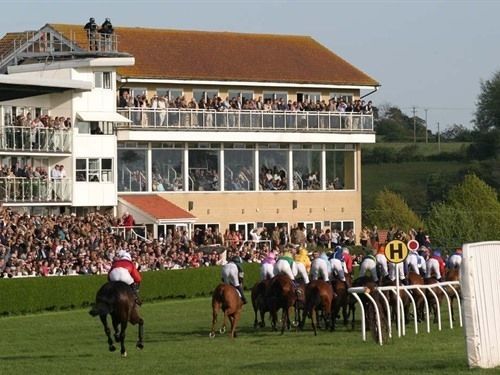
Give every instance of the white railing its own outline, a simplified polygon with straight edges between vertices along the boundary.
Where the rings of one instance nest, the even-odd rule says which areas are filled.
[[[72,183],[70,179],[52,179],[46,178],[4,177],[0,177],[0,201],[12,203],[21,202],[71,202],[71,191]]]
[[[145,225],[140,226],[133,226],[127,227],[123,226],[111,227],[112,233],[117,235],[126,240],[131,239],[129,238],[135,239],[139,239],[145,241],[147,240],[147,229]]]
[[[71,152],[71,130],[64,129],[37,128],[13,126],[0,127],[0,150],[30,151],[33,152]]]
[[[118,113],[129,119],[131,123],[119,125],[119,127],[140,128],[177,129],[202,130],[263,131],[283,131],[338,132],[373,132],[373,115],[354,112],[317,112],[237,110],[222,111],[187,109],[152,109],[130,108],[118,108]]]
[[[387,319],[388,333],[392,338],[392,318],[390,304],[383,292],[390,291],[397,299],[397,304],[400,311],[400,318],[397,322],[398,333],[398,337],[406,335],[405,324],[405,315],[403,302],[400,295],[397,292],[397,286],[381,286],[372,291],[364,287],[353,287],[348,290],[350,294],[354,297],[361,307],[362,317],[361,321],[362,327],[362,339],[366,342],[366,331],[365,310],[359,294],[366,296],[375,309],[378,332],[378,341],[381,346],[383,343],[381,324],[381,319]],[[427,333],[430,333],[430,314],[429,303],[425,291],[429,291],[436,304],[438,330],[442,329],[441,320],[441,308],[439,299],[436,293],[435,289],[439,289],[444,296],[447,302],[450,328],[453,328],[452,302],[447,292],[444,288],[449,288],[455,296],[457,301],[460,327],[463,327],[462,314],[462,309],[459,292],[455,288],[460,285],[458,281],[450,281],[425,285],[410,285],[408,286],[400,285],[399,289],[407,294],[412,305],[414,318],[415,334],[418,334],[418,316],[417,305],[414,297],[410,292],[412,289],[418,291],[424,302],[426,321]],[[379,293],[384,303],[387,317],[383,317],[371,293]]]

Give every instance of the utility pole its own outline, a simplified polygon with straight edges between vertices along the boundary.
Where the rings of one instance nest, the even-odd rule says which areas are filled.
[[[440,141],[440,124],[441,123],[437,122],[437,128],[438,144],[438,150],[439,154],[441,152]]]
[[[414,143],[416,143],[416,108],[414,105],[412,109],[413,114],[413,118],[414,132]]]
[[[426,107],[425,112],[425,126],[426,130],[425,135],[425,141],[427,145],[428,142],[428,129],[427,116],[428,110]]]

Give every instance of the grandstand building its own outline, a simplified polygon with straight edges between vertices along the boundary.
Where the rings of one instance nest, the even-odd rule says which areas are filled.
[[[128,211],[156,237],[164,236],[170,227],[235,229],[248,236],[252,228],[277,225],[360,230],[361,224],[361,144],[375,142],[372,112],[345,112],[343,104],[359,100],[377,90],[379,83],[314,40],[310,37],[129,28],[117,27],[112,35],[98,34],[90,39],[81,25],[47,24],[39,30],[5,35],[0,41],[0,152],[3,167],[0,179],[0,201],[5,205],[32,211],[63,210],[79,213],[97,209],[113,209],[118,214]],[[322,110],[298,111],[300,105],[316,106]]]

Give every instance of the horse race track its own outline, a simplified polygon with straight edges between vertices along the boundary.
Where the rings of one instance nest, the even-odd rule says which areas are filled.
[[[282,336],[266,328],[257,332],[252,328],[253,316],[250,305],[246,305],[238,332],[240,336],[234,340],[219,335],[211,341],[208,336],[211,319],[211,307],[209,298],[199,298],[146,304],[141,308],[145,322],[145,348],[142,352],[135,349],[137,328],[129,326],[127,338],[128,357],[122,359],[118,351],[113,353],[108,352],[104,333],[98,318],[91,318],[86,310],[65,311],[23,316],[0,318],[0,373],[5,374],[77,374],[84,373],[107,374],[154,374],[159,373],[180,374],[358,374],[470,374],[466,363],[465,346],[462,328],[451,330],[443,319],[443,331],[439,333],[434,325],[431,334],[422,333],[417,336],[408,328],[406,338],[394,339],[386,346],[380,347],[370,339],[363,344],[359,328],[354,333],[341,326],[338,331],[333,333],[321,331],[314,337],[308,320],[305,332],[287,332]],[[498,370],[488,371],[472,371],[473,374],[498,374]]]

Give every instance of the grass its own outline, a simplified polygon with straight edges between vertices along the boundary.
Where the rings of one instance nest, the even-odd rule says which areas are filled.
[[[413,329],[408,328],[406,337],[392,339],[387,345],[380,347],[369,338],[367,342],[362,342],[359,324],[354,332],[341,326],[337,332],[320,331],[317,337],[313,336],[309,321],[305,332],[287,332],[282,336],[266,328],[256,332],[252,327],[253,315],[250,305],[246,305],[239,330],[239,337],[233,340],[221,335],[212,340],[208,338],[211,315],[210,301],[207,297],[145,304],[141,309],[145,322],[145,350],[137,351],[134,347],[137,331],[136,327],[129,327],[127,339],[128,358],[122,360],[118,352],[108,353],[105,337],[99,319],[90,317],[86,310],[79,310],[0,318],[0,330],[2,337],[0,344],[1,374],[98,373],[103,374],[166,373],[175,374],[302,374],[306,373],[319,374],[469,374],[466,359],[463,330],[459,328],[452,330],[446,325],[446,317],[443,313],[443,329],[440,333],[433,325],[430,334],[424,333],[415,336]],[[475,370],[473,374],[493,374],[495,371]]]
[[[438,145],[436,141],[433,140],[428,143],[418,141],[416,144],[417,148],[419,154],[426,156],[438,154],[439,152],[457,152],[465,149],[471,144],[466,142],[441,142],[440,147],[440,151]],[[371,150],[376,147],[383,147],[392,148],[396,150],[400,150],[405,147],[414,145],[413,142],[396,143],[398,142],[379,142],[377,139],[377,143],[371,144],[362,144],[362,150]]]

